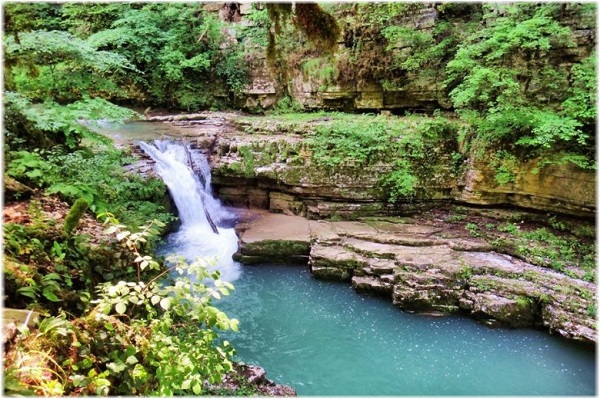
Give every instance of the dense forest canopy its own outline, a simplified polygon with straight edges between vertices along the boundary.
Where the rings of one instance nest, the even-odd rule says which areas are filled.
[[[596,99],[595,4],[555,3],[455,4],[397,3],[297,4],[256,3],[241,23],[223,22],[215,12],[208,12],[202,3],[6,3],[5,8],[5,105],[11,118],[7,118],[7,148],[20,149],[10,132],[26,125],[37,129],[22,129],[20,141],[75,146],[83,133],[80,127],[67,122],[81,118],[93,119],[103,111],[118,118],[127,116],[127,110],[119,111],[108,103],[195,110],[235,107],[251,78],[249,67],[259,54],[268,54],[271,75],[280,80],[280,96],[288,102],[293,69],[317,75],[326,83],[375,82],[389,92],[407,87],[434,86],[441,110],[452,110],[473,129],[463,133],[477,154],[491,146],[519,159],[544,154],[554,162],[572,162],[586,169],[594,165]],[[433,24],[422,18],[433,9],[436,15]],[[30,109],[44,110],[31,115]]]
[[[154,258],[153,251],[165,225],[173,221],[162,181],[124,173],[122,166],[133,161],[127,151],[118,150],[92,130],[97,120],[116,122],[144,117],[132,109],[159,108],[177,111],[223,110],[239,107],[240,99],[248,95],[257,59],[277,84],[278,103],[273,107],[245,107],[243,111],[279,113],[314,110],[294,96],[294,75],[319,80],[325,86],[374,84],[386,93],[404,93],[407,86],[435,93],[435,116],[413,135],[389,146],[400,133],[391,131],[381,117],[364,129],[322,129],[310,143],[324,166],[337,165],[351,155],[360,167],[391,147],[418,163],[429,164],[422,138],[452,139],[455,159],[486,159],[495,168],[498,184],[513,182],[516,163],[539,157],[542,165],[570,163],[585,170],[596,168],[596,5],[592,3],[430,3],[383,2],[303,4],[254,3],[243,16],[223,15],[200,2],[29,2],[4,2],[3,11],[4,93],[4,180],[6,201],[21,200],[35,192],[72,206],[64,227],[42,217],[42,203],[32,199],[28,212],[36,216],[29,225],[5,224],[5,287],[15,295],[7,299],[6,306],[35,309],[48,316],[37,332],[21,341],[36,355],[13,357],[5,365],[5,389],[14,393],[60,395],[105,394],[208,394],[205,382],[216,383],[233,368],[231,345],[218,340],[217,330],[237,329],[237,323],[211,305],[210,298],[228,294],[233,287],[206,273],[205,265],[176,262],[169,265]],[[409,161],[400,158],[385,183],[389,202],[410,200],[416,177],[409,173]],[[87,211],[103,221],[114,239],[100,246],[73,230]],[[214,289],[185,279],[157,284],[169,271],[198,273],[203,278],[217,279]],[[24,378],[19,370],[34,362],[37,371]],[[109,255],[122,252],[123,260]]]

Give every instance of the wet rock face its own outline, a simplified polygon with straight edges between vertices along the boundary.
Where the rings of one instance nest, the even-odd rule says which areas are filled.
[[[431,314],[463,312],[492,325],[544,328],[567,338],[585,342],[596,342],[596,329],[594,316],[587,311],[594,303],[596,284],[528,263],[509,255],[496,253],[482,238],[448,237],[443,224],[424,224],[411,219],[340,222],[307,220],[300,217],[261,213],[258,220],[248,223],[240,232],[240,254],[251,252],[255,256],[261,256],[259,249],[263,240],[271,247],[275,236],[280,235],[282,244],[276,254],[280,258],[298,256],[295,248],[284,244],[291,241],[309,243],[309,255],[307,262],[314,277],[329,280],[348,281],[359,292],[388,298],[397,306],[407,311]],[[264,257],[273,256],[273,251],[265,250]]]

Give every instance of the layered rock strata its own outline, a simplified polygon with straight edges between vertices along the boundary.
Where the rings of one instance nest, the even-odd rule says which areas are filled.
[[[536,159],[517,165],[513,182],[501,185],[496,180],[494,170],[486,162],[467,159],[459,170],[453,166],[450,153],[437,147],[434,161],[427,165],[431,173],[419,177],[415,194],[410,200],[401,200],[391,204],[380,184],[381,176],[394,169],[395,158],[382,159],[371,165],[356,167],[350,165],[340,166],[334,170],[321,167],[315,160],[306,137],[316,125],[329,122],[323,118],[294,125],[281,123],[273,119],[242,116],[236,113],[203,113],[195,115],[166,116],[150,119],[168,123],[176,127],[177,136],[189,141],[208,155],[212,167],[214,192],[228,205],[251,208],[268,209],[273,212],[299,215],[315,219],[338,217],[344,219],[376,215],[397,215],[426,210],[448,202],[457,202],[476,205],[513,206],[591,218],[595,217],[596,177],[594,171],[584,170],[569,164],[541,167]]]
[[[305,260],[315,278],[348,281],[357,291],[387,297],[397,306],[407,311],[444,314],[454,312],[466,313],[487,323],[513,327],[532,327],[543,328],[567,338],[590,343],[596,343],[596,322],[589,310],[595,303],[596,285],[549,269],[533,265],[511,256],[494,252],[483,239],[462,237],[447,238],[443,227],[418,225],[409,219],[399,220],[343,221],[316,221],[294,216],[260,213],[255,220],[239,227],[240,251],[234,256],[244,264],[288,261],[293,264]]]

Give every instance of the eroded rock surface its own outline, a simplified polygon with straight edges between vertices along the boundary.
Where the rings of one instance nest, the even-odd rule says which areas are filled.
[[[149,119],[174,125],[175,137],[189,141],[193,147],[206,153],[212,167],[214,192],[228,205],[269,210],[274,212],[299,215],[315,219],[337,217],[345,219],[377,215],[397,215],[427,210],[444,203],[455,202],[477,205],[508,205],[586,217],[595,217],[596,176],[594,171],[584,170],[569,164],[541,167],[540,160],[532,159],[517,166],[514,182],[502,185],[497,184],[494,170],[484,162],[467,160],[460,174],[453,165],[450,152],[438,147],[431,166],[434,175],[420,176],[414,196],[408,201],[390,202],[380,183],[381,176],[395,169],[396,158],[381,159],[371,165],[356,167],[350,164],[331,170],[318,165],[307,142],[307,138],[316,125],[329,123],[326,117],[300,123],[286,123],[273,119],[243,116],[238,113],[203,113],[190,115],[163,115]],[[144,171],[144,166],[137,165],[137,169]]]
[[[280,261],[305,259],[315,278],[349,281],[357,291],[387,297],[397,306],[407,311],[430,313],[464,312],[487,323],[516,327],[540,327],[573,340],[596,343],[596,328],[594,316],[589,314],[588,309],[595,304],[596,285],[549,269],[531,264],[509,255],[493,252],[488,244],[480,238],[448,237],[443,225],[421,225],[411,218],[375,219],[364,221],[318,221],[278,214],[261,213],[239,230],[241,248],[237,258],[243,263],[257,263],[258,258],[263,257],[262,263],[270,261],[275,257]],[[310,253],[308,258],[303,257],[307,247]],[[288,243],[303,243],[299,247]]]

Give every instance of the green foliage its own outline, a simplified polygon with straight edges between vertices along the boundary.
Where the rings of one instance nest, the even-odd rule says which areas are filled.
[[[459,279],[468,281],[469,280],[470,280],[473,274],[473,269],[471,266],[467,265],[463,265],[456,275]]]
[[[39,282],[35,280],[31,279],[28,282],[29,284],[18,289],[17,293],[37,301],[43,296],[43,297],[52,302],[61,302],[57,295],[61,290],[61,286],[59,283],[62,277],[55,273],[50,273],[41,277]]]
[[[72,232],[77,226],[81,218],[85,213],[89,206],[89,203],[85,199],[81,198],[75,202],[69,211],[66,217],[64,222],[63,229],[67,235],[71,234]]]
[[[517,305],[521,308],[527,308],[531,307],[533,303],[533,299],[529,297],[523,296],[518,296],[516,299]]]
[[[33,302],[48,309],[55,309],[63,303],[71,304],[74,296],[79,302],[76,291],[81,288],[85,288],[84,276],[77,272],[72,273],[70,267],[78,269],[83,260],[81,242],[74,242],[69,246],[59,230],[47,220],[41,219],[28,226],[13,224],[4,224],[3,235],[5,246],[5,254],[9,260],[5,269],[6,274],[12,281],[10,291],[18,296],[9,298],[12,306],[24,306]],[[81,311],[75,308],[71,311]]]
[[[128,71],[134,71],[133,66],[122,56],[113,52],[99,51],[90,43],[63,31],[33,31],[19,33],[19,42],[13,37],[7,38],[4,45],[7,68],[5,75],[8,89],[20,92],[35,100],[55,99],[60,102],[79,100],[89,93],[100,94],[107,97],[115,96],[120,90],[114,82],[114,75]]]
[[[84,138],[99,139],[83,122],[104,118],[115,121],[136,117],[138,114],[134,111],[116,106],[105,100],[85,98],[65,106],[60,105],[50,99],[41,104],[34,103],[21,93],[5,92],[4,99],[5,110],[4,129],[6,144],[9,150],[18,150],[49,149],[59,145],[64,145],[71,149],[76,149]]]
[[[28,3],[10,2],[3,5],[4,17],[4,25],[5,33],[18,37],[20,32],[27,31],[32,31],[44,29],[47,30],[54,30],[60,28],[60,20],[61,8],[59,4],[47,3]]]
[[[500,185],[504,185],[510,183],[515,183],[516,173],[518,169],[518,161],[514,155],[504,150],[500,150],[495,153],[490,163],[490,166],[495,169],[495,178],[496,182]]]
[[[10,154],[11,161],[8,166],[6,172],[8,175],[29,185],[35,185],[40,187],[49,182],[48,177],[48,173],[52,169],[53,165],[43,159],[39,151],[32,152],[26,151],[17,151]]]
[[[320,57],[311,59],[304,61],[301,66],[304,76],[311,78],[316,78],[321,85],[319,90],[323,90],[338,79],[339,73],[332,61],[332,57]]]
[[[309,144],[314,151],[313,158],[321,165],[328,167],[334,167],[345,163],[360,167],[373,163],[384,154],[390,150],[390,141],[399,136],[399,127],[389,124],[382,118],[372,118],[372,123],[366,125],[355,122],[344,122],[316,127],[316,134],[309,139]]]
[[[365,115],[361,117],[332,113],[325,118],[327,122],[317,124],[307,142],[313,152],[312,157],[317,164],[330,169],[345,168],[353,168],[360,171],[366,167],[371,167],[380,163],[389,163],[394,167],[386,173],[381,173],[379,184],[388,199],[395,202],[401,199],[410,199],[415,195],[419,181],[433,174],[435,165],[441,153],[455,151],[457,124],[442,116],[410,118],[389,118],[382,116]]]
[[[586,156],[592,156],[588,146],[593,143],[593,133],[585,125],[591,123],[589,117],[595,114],[595,94],[596,90],[594,56],[585,59],[573,66],[569,86],[569,72],[551,57],[551,50],[575,46],[573,32],[560,22],[560,6],[555,4],[536,5],[521,3],[503,5],[483,5],[485,27],[472,33],[460,44],[453,59],[447,63],[446,69],[449,94],[454,106],[479,130],[476,140],[483,146],[488,148],[504,146],[517,156],[515,145],[524,148],[528,156],[543,155],[558,148],[568,148]],[[507,164],[497,163],[499,181],[510,181]],[[571,158],[580,164],[582,160]]]
[[[123,79],[151,96],[143,100],[158,104],[189,110],[209,107],[215,101],[212,97],[201,93],[211,94],[218,91],[217,85],[222,84],[230,91],[239,93],[246,81],[247,70],[242,47],[225,36],[222,22],[214,15],[203,10],[202,4],[192,3],[149,3],[138,7],[129,7],[121,12],[108,29],[100,30],[89,37],[89,41],[100,48],[114,51],[125,57],[144,74]]]
[[[596,317],[597,309],[596,305],[595,303],[591,303],[586,310],[586,314],[591,317]]]
[[[421,12],[430,6],[417,3],[369,3],[339,8],[337,16],[346,23],[344,43],[331,62],[325,65],[308,52],[303,53],[292,45],[288,50],[290,60],[303,60],[304,71],[315,69],[311,75],[329,77],[329,69],[336,71],[335,83],[377,82],[387,91],[434,91],[442,106],[455,108],[464,124],[461,151],[463,155],[483,159],[499,149],[514,158],[509,162],[497,162],[499,181],[506,183],[512,179],[510,170],[516,163],[540,157],[545,165],[569,162],[583,168],[595,168],[596,56],[591,45],[582,43],[579,33],[573,31],[584,26],[593,29],[596,17],[594,5],[580,5],[516,3],[497,4],[453,3],[435,4],[436,20],[423,20]]]
[[[569,87],[569,96],[562,104],[566,113],[586,124],[594,124],[597,112],[596,110],[597,80],[596,66],[597,56],[594,51],[591,55],[572,67],[571,72],[571,77],[572,83]]]
[[[497,229],[502,232],[510,233],[511,234],[515,234],[519,231],[519,227],[516,224],[512,223],[504,223],[506,224],[498,225]]]
[[[255,3],[252,3],[252,8],[251,13],[247,15],[248,25],[244,27],[240,33],[240,38],[244,44],[244,48],[251,54],[259,53],[265,50],[269,43],[268,26],[271,24],[266,6],[259,9],[259,4]]]
[[[410,162],[405,159],[400,159],[396,161],[394,170],[390,173],[383,176],[381,182],[384,188],[386,188],[388,193],[388,197],[390,201],[395,202],[403,198],[409,198],[414,194],[415,188],[418,182],[418,178],[412,173]]]
[[[164,184],[158,178],[144,178],[135,174],[126,174],[122,166],[129,161],[121,151],[105,149],[101,151],[92,151],[87,148],[69,153],[53,153],[49,158],[54,165],[55,173],[53,179],[53,184],[49,186],[46,192],[52,194],[59,194],[71,203],[79,198],[85,198],[90,204],[90,209],[97,214],[110,210],[127,224],[133,227],[137,227],[149,218],[154,217],[166,223],[173,219],[167,214],[162,204],[166,190]]]
[[[465,225],[465,229],[469,232],[472,237],[481,237],[482,235],[481,233],[478,225],[473,223],[468,223]]]
[[[169,223],[174,218],[166,212],[163,205],[166,189],[163,182],[156,178],[146,178],[133,174],[126,174],[122,166],[130,160],[120,151],[99,147],[93,147],[65,153],[59,149],[51,152],[38,151],[34,152],[22,151],[9,152],[7,157],[9,161],[7,168],[7,174],[30,185],[34,185],[44,189],[47,194],[57,194],[66,201],[72,203],[81,198],[89,202],[91,211],[98,213],[110,210],[129,225],[136,227],[152,216]]]
[[[137,273],[128,275],[130,279],[112,283],[103,283],[97,286],[97,296],[81,317],[68,319],[61,311],[57,317],[43,318],[34,332],[24,331],[17,341],[16,354],[5,362],[5,387],[8,393],[43,392],[59,395],[85,394],[92,395],[143,395],[158,394],[168,396],[176,394],[197,395],[204,392],[206,385],[220,382],[225,374],[232,370],[233,349],[229,343],[219,339],[217,330],[237,330],[238,322],[212,305],[211,300],[229,294],[233,289],[232,284],[218,280],[218,272],[208,273],[209,260],[201,260],[188,264],[180,259],[172,259],[168,269],[162,268],[158,261],[140,251],[145,242],[157,234],[161,223],[155,220],[136,232],[129,231],[109,214],[106,218],[107,233],[116,237],[130,254]],[[54,295],[59,289],[60,276],[56,273],[48,273],[25,294],[39,301],[42,294],[52,301],[58,300]],[[37,347],[44,348],[43,356],[36,352]]]
[[[574,267],[583,271],[583,280],[590,281],[595,280],[596,266],[596,248],[594,243],[595,231],[591,233],[591,229],[579,226],[570,226],[558,220],[554,217],[550,217],[547,224],[558,232],[554,233],[546,228],[538,228],[534,230],[527,230],[516,224],[507,222],[497,226],[497,230],[510,235],[510,240],[513,244],[509,246],[507,240],[495,241],[500,248],[506,249],[511,248],[510,252],[523,258],[530,262],[555,269],[569,274],[568,267]],[[580,236],[581,230],[586,231],[588,236]]]
[[[69,31],[79,37],[86,38],[93,34],[103,30],[109,29],[114,21],[124,12],[131,7],[126,3],[80,3],[70,2],[62,4],[61,10],[62,16],[62,25]]]
[[[239,148],[240,155],[241,153],[243,160],[243,172],[246,177],[251,177],[255,175],[254,166],[255,161],[254,160],[254,156],[251,147],[247,146],[243,146]]]
[[[302,112],[305,108],[299,102],[293,99],[289,96],[285,96],[285,97],[278,101],[274,108],[268,111],[268,114],[275,115],[281,115],[285,114]]]

